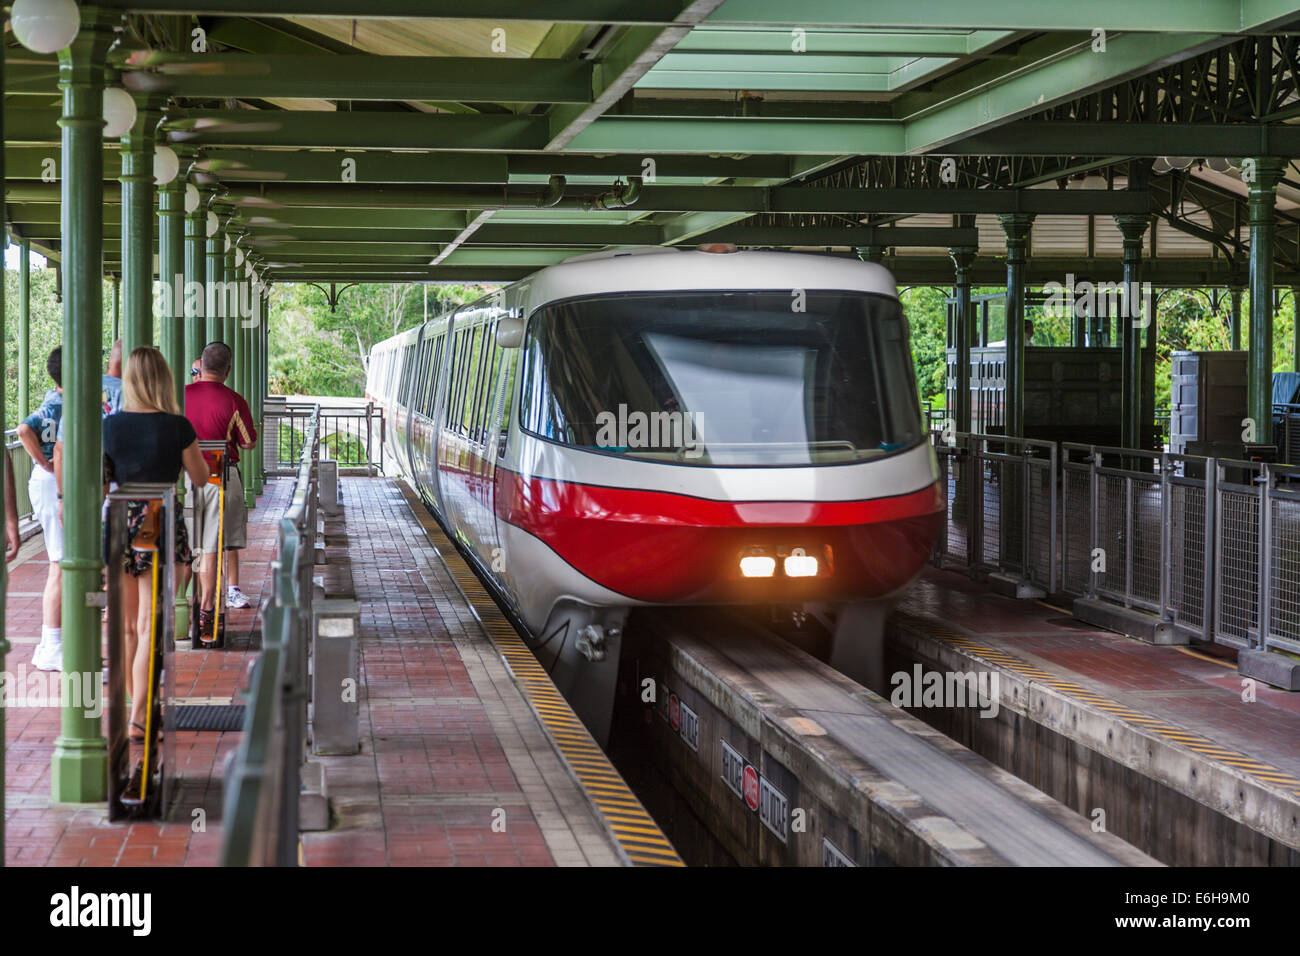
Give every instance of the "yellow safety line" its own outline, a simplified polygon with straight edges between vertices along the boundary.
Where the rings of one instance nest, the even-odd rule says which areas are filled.
[[[219,492],[218,546],[216,560],[216,592],[214,600],[214,618],[212,643],[216,643],[218,638],[221,614],[222,592],[222,570],[224,562],[224,478],[218,486]],[[200,643],[204,643],[200,626]]]
[[[683,866],[682,861],[660,829],[559,692],[530,649],[511,626],[484,587],[415,494],[404,482],[400,489],[414,517],[438,553],[450,575],[469,602],[485,632],[519,684],[534,711],[626,856],[633,865]]]
[[[1006,652],[988,647],[954,632],[934,620],[900,611],[896,613],[899,619],[928,635],[970,652],[1020,675],[1037,679],[1060,691],[1139,727],[1156,733],[1170,741],[1235,768],[1253,777],[1270,783],[1300,786],[1300,779],[1278,768],[1246,758],[1245,762],[1227,758],[1245,756],[1238,752],[1230,750],[1195,732],[1173,726],[1127,707],[1069,681],[1062,680]],[[1179,647],[1175,649],[1205,660],[1231,667],[1223,662]]]

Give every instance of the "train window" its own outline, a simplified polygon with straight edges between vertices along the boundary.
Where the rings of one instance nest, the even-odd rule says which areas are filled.
[[[495,340],[495,322],[485,326],[483,350],[484,355],[483,366],[483,385],[476,413],[476,440],[483,445],[487,443],[493,410],[493,402],[495,398],[497,372],[500,364],[500,355],[503,350],[497,347]]]
[[[473,335],[468,354],[469,375],[462,405],[461,421],[463,434],[471,440],[477,440],[474,430],[475,423],[474,413],[482,385],[482,370],[484,327],[481,323],[472,328]]]
[[[515,372],[519,351],[515,349],[503,350],[504,369],[502,374],[503,380],[501,391],[501,419],[499,427],[499,435],[497,451],[499,457],[504,457],[506,452],[510,421],[514,400],[513,388],[515,380]]]
[[[413,376],[413,358],[414,346],[408,344],[403,348],[402,365],[402,377],[398,401],[409,408],[410,387]]]
[[[459,431],[459,418],[458,409],[466,375],[464,356],[467,337],[467,329],[457,328],[454,334],[451,368],[451,382],[446,415],[447,427],[453,431]]]
[[[789,293],[765,291],[638,293],[580,299],[547,307],[531,319],[523,352],[521,426],[539,436],[594,451],[686,465],[739,466],[848,463],[888,455],[924,440],[905,321],[897,299],[857,292],[807,291],[802,312],[792,312]]]
[[[427,399],[429,388],[431,357],[433,342],[432,338],[426,338],[421,344],[420,350],[421,356],[419,378],[417,385],[415,406],[421,415],[428,416]]]
[[[425,406],[425,414],[432,418],[436,407],[436,400],[440,378],[444,342],[446,336],[440,335],[430,343],[433,350],[431,366],[428,376],[429,386]]]

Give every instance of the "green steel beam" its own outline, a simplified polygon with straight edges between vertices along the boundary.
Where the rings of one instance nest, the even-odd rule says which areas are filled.
[[[155,129],[162,114],[153,98],[136,96],[138,114],[135,125],[122,138],[121,241],[123,316],[123,354],[128,356],[136,346],[153,345],[153,288],[155,245],[155,206],[154,159]]]
[[[906,33],[887,31],[830,29],[830,30],[805,29],[802,38],[806,51],[827,54],[872,56],[882,54],[904,57],[943,56],[964,56],[978,53],[999,42],[1015,36],[1010,31],[957,31],[949,33]],[[746,29],[715,27],[705,23],[677,44],[672,53],[791,53],[795,42],[791,30],[754,28]]]
[[[709,153],[725,149],[730,153],[760,153],[790,155],[826,155],[902,154],[905,150],[905,128],[904,123],[888,120],[813,119],[753,117],[668,119],[618,115],[600,118],[572,137],[566,148],[584,152],[659,153]]]
[[[546,143],[547,127],[545,116],[487,115],[455,115],[389,111],[188,110],[176,113],[165,127],[172,142],[188,142],[200,146],[284,146],[304,148],[507,150],[541,149]]]
[[[586,103],[592,100],[593,63],[586,60],[572,60],[494,57],[443,57],[305,54],[253,54],[223,53],[218,55],[156,54],[143,61],[144,67],[157,67],[160,72],[123,74],[127,88],[145,88],[175,96],[203,99],[246,98],[317,98],[335,100],[440,100],[499,103],[529,102]]]
[[[688,90],[719,90],[855,92],[891,93],[952,62],[952,58],[925,57],[906,60],[895,57],[869,57],[812,53],[764,54],[699,54],[674,52],[664,57],[637,85],[637,89]]]
[[[941,248],[952,246],[977,247],[979,242],[978,230],[971,228],[909,227],[875,227],[809,228],[797,226],[773,227],[734,225],[722,227],[693,238],[696,243],[728,242],[741,246],[798,247],[857,247],[874,246],[890,248],[924,247]]]
[[[702,22],[718,8],[722,0],[689,0],[671,17],[672,25],[665,27],[632,27],[624,30],[611,42],[602,49],[593,83],[593,102],[585,106],[556,105],[548,113],[549,135],[545,148],[548,152],[574,148],[573,141],[625,95],[679,42],[689,35],[692,27]]]
[[[1021,120],[966,137],[936,150],[941,155],[1076,155],[1081,147],[1096,155],[1157,156],[1202,156],[1290,158],[1300,154],[1300,126],[1280,124],[1140,123],[1118,121],[1106,122],[1044,121]],[[1004,145],[1010,147],[1010,153],[1000,149]]]
[[[1107,29],[1173,33],[1210,32],[1230,33],[1259,28],[1296,14],[1285,5],[1259,0],[1206,0],[1192,5],[1169,0],[1136,4],[1126,0],[1093,0],[1085,5],[1071,0],[1004,0],[996,4],[975,5],[967,0],[930,0],[922,6],[864,4],[847,0],[808,0],[793,6],[783,0],[728,0],[708,18],[708,24],[732,26],[855,27],[879,30],[965,29],[994,30],[1090,30],[1102,23]],[[266,17],[312,16],[317,17],[514,21],[543,19],[548,22],[669,25],[679,17],[683,5],[675,0],[550,0],[542,10],[507,0],[100,0],[102,7],[135,13],[220,14]]]
[[[343,228],[361,230],[400,228],[405,229],[462,229],[466,222],[464,213],[446,210],[411,208],[403,209],[389,208],[378,214],[360,216],[348,209],[298,206],[292,207],[258,209],[250,207],[238,208],[232,219],[238,223],[255,228],[265,227],[277,232],[283,227]]]

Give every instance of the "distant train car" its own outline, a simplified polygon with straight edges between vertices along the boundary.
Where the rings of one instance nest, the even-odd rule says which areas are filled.
[[[891,276],[883,267],[842,258],[774,252],[716,252],[657,249],[583,255],[543,270],[487,298],[435,318],[376,346],[368,364],[367,395],[386,409],[391,455],[503,603],[525,624],[540,659],[599,740],[608,732],[624,618],[633,605],[766,604],[803,608],[829,625],[833,664],[862,680],[878,679],[883,602],[914,579],[931,553],[944,508],[935,459],[922,425],[904,317]]]

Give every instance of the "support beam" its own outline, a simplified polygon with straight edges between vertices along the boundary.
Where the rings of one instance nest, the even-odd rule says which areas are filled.
[[[1140,290],[1143,240],[1150,221],[1148,217],[1115,217],[1123,238],[1123,278],[1124,282],[1123,307],[1119,319],[1122,354],[1122,406],[1121,445],[1126,448],[1143,448],[1142,393],[1142,360],[1141,335],[1144,322]]]
[[[204,291],[206,283],[205,233],[206,203],[201,199],[195,210],[185,215],[185,277],[187,288],[185,303],[185,337],[184,362],[180,374],[186,385],[191,381],[188,371],[194,359],[198,357],[206,341],[205,314],[206,298]],[[196,295],[187,294],[189,290],[198,290]]]
[[[31,321],[30,296],[30,242],[25,236],[19,239],[18,307],[17,406],[18,418],[22,419],[32,411],[30,396],[30,378],[31,366],[30,343]],[[0,51],[0,60],[4,52]]]
[[[1254,420],[1257,442],[1270,445],[1273,440],[1272,394],[1274,265],[1272,261],[1275,219],[1276,187],[1290,163],[1276,159],[1261,158],[1256,160],[1253,180],[1249,182],[1250,276],[1250,310],[1248,376],[1248,417]]]
[[[224,317],[225,298],[221,293],[224,280],[224,236],[220,228],[207,236],[209,225],[206,214],[207,204],[201,204],[200,210],[204,211],[205,249],[205,274],[206,278],[204,315],[205,319],[204,345],[213,342],[222,340],[224,333]]]
[[[954,307],[952,344],[956,351],[955,368],[955,401],[948,410],[948,415],[953,421],[957,432],[969,432],[972,428],[971,416],[970,371],[971,363],[970,352],[973,339],[974,321],[971,299],[970,269],[977,255],[975,247],[956,247],[949,250],[954,266]]]
[[[999,217],[1006,236],[1006,281],[1005,334],[1006,350],[1005,383],[1003,396],[1004,435],[1020,437],[1024,435],[1024,337],[1025,268],[1027,264],[1030,232],[1034,216],[1025,214],[1016,214]]]
[[[153,344],[153,317],[152,313],[155,227],[153,162],[155,129],[162,114],[155,103],[144,97],[136,96],[138,113],[135,125],[122,138],[122,223],[121,254],[123,285],[123,355],[127,357],[136,346]]]
[[[87,598],[101,590],[100,510],[102,499],[102,235],[103,123],[102,114],[105,56],[114,37],[113,20],[94,8],[85,8],[78,37],[59,54],[62,113],[61,191],[62,195],[63,357],[64,404],[62,609],[63,673],[76,676],[81,687],[100,687],[101,630],[99,609]],[[90,717],[79,695],[65,695],[61,710],[61,733],[56,737],[51,765],[51,797],[58,802],[101,802],[107,798],[107,751],[99,716]]]
[[[184,389],[189,379],[187,372],[190,363],[185,360],[184,258],[185,254],[184,229],[184,184],[180,176],[159,189],[159,277],[165,288],[160,325],[160,337],[161,349],[172,371],[178,407],[184,408]]]
[[[1229,317],[1230,349],[1234,351],[1240,350],[1242,346],[1242,313],[1243,297],[1245,286],[1238,281],[1228,286],[1229,302]]]

